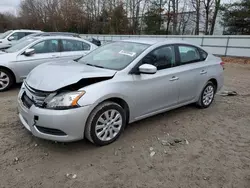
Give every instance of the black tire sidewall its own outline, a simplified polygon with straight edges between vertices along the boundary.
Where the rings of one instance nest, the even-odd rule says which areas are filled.
[[[214,84],[212,82],[208,82],[206,86],[204,88],[201,94],[200,99],[200,106],[203,108],[208,108],[213,102],[215,95],[215,89],[216,89]],[[211,102],[207,105],[204,104],[203,99],[204,92],[208,86],[212,86],[213,88],[213,97]]]
[[[7,90],[13,85],[14,81],[12,74],[7,70],[5,69],[1,69],[0,67],[0,72],[4,72],[9,78],[9,83],[7,87],[1,90],[0,88],[0,92],[2,92]]]
[[[105,106],[95,113],[94,117],[91,122],[90,129],[90,135],[92,139],[95,144],[100,146],[107,145],[113,142],[118,139],[122,132],[123,132],[126,122],[126,118],[125,113],[122,107],[121,107],[117,104],[113,103],[109,105],[107,105]],[[103,141],[98,138],[95,132],[95,129],[96,123],[98,119],[104,112],[108,110],[111,110],[114,109],[118,111],[121,114],[122,118],[122,126],[120,132],[112,139],[108,141]]]

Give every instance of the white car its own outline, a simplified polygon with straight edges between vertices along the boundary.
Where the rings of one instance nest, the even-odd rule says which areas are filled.
[[[26,40],[19,42],[15,45],[9,48],[4,51],[0,52],[0,92],[8,89],[15,83],[19,83],[23,81],[32,69],[41,64],[57,60],[62,60],[66,61],[76,59],[81,57],[85,55],[98,47],[96,45],[86,40],[77,37],[73,37],[57,35],[53,36],[47,36],[31,37]]]
[[[39,30],[9,30],[4,33],[0,34],[0,47],[3,46],[13,45],[15,43],[22,38],[26,36],[31,34],[43,32]]]

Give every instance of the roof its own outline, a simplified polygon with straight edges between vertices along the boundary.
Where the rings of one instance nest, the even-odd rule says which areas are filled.
[[[43,32],[39,30],[35,30],[23,29],[19,29],[17,30],[11,30],[14,31],[18,31],[31,32]]]
[[[186,42],[181,40],[176,40],[165,38],[167,39],[159,38],[139,38],[135,39],[134,37],[134,39],[130,38],[132,39],[122,40],[123,41],[130,42],[139,43],[151,45],[153,45],[157,43],[171,44],[176,43],[183,43],[190,44]]]
[[[95,44],[91,42],[86,40],[86,39],[81,38],[72,36],[58,35],[52,35],[48,36],[33,36],[29,38],[40,39],[46,39],[44,40],[49,39],[67,39],[71,40],[69,39],[77,40],[88,43],[93,44]]]

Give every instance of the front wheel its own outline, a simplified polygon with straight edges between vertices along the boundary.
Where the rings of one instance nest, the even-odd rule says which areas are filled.
[[[12,74],[7,70],[5,69],[1,69],[0,67],[0,92],[8,90],[12,85],[13,85],[14,81]]]
[[[124,110],[121,106],[116,103],[112,102],[104,102],[96,107],[92,112],[89,117],[86,125],[85,134],[88,140],[97,145],[101,146],[109,144],[113,142],[120,136],[124,129],[126,121],[125,111]]]
[[[202,108],[208,108],[212,103],[214,99],[216,87],[215,86],[211,81],[209,81],[203,90],[201,94],[198,102],[197,103],[198,106]]]

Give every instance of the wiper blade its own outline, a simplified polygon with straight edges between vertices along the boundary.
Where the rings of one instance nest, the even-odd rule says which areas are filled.
[[[78,62],[83,56],[80,57],[73,60],[73,61]]]
[[[105,68],[103,66],[95,65],[87,63],[86,65],[87,65],[99,68]]]

